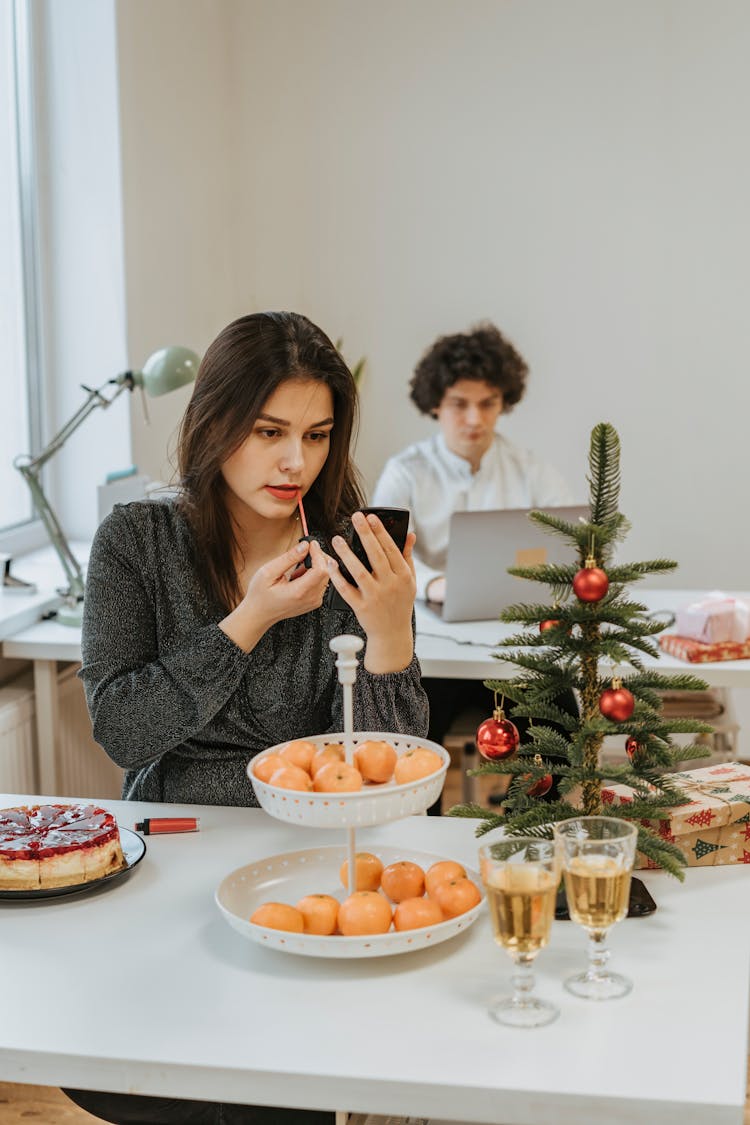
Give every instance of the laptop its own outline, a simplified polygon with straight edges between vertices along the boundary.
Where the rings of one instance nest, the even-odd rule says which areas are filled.
[[[576,561],[574,550],[563,538],[541,527],[527,518],[530,510],[545,510],[571,522],[589,519],[589,506],[574,506],[454,512],[451,518],[446,569],[446,600],[442,605],[426,604],[446,622],[469,621],[497,618],[501,611],[511,604],[545,599],[548,587],[509,575],[506,568],[513,566],[534,566],[549,563],[568,563]]]

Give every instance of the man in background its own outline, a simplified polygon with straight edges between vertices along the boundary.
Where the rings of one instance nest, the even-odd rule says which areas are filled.
[[[510,341],[492,323],[483,322],[468,332],[440,337],[421,357],[410,383],[410,397],[421,413],[435,418],[439,426],[432,437],[411,445],[387,461],[374,492],[372,504],[410,508],[412,529],[418,535],[414,551],[418,598],[442,604],[446,593],[445,569],[452,512],[506,508],[555,507],[571,503],[570,493],[560,474],[525,448],[517,445],[496,430],[498,420],[522,400],[529,367]],[[429,739],[442,744],[444,736],[458,714],[472,707],[492,713],[492,694],[478,681],[423,678],[430,704]],[[577,713],[573,695],[557,701],[565,710]],[[525,719],[514,720],[523,738]]]

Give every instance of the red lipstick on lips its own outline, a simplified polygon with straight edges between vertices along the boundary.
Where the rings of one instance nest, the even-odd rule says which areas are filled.
[[[266,486],[266,491],[276,498],[283,500],[296,500],[299,494],[299,487],[295,485],[289,486]]]

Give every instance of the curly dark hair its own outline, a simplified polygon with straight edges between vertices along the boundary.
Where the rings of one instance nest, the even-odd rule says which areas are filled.
[[[527,363],[513,346],[491,322],[480,322],[470,332],[441,336],[424,354],[417,365],[410,384],[410,397],[422,414],[432,414],[439,406],[447,390],[460,380],[466,379],[486,382],[502,392],[504,413],[509,412],[523,397],[528,369]]]

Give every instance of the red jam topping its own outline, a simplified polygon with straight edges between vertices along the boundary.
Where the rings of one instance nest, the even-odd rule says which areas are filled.
[[[41,859],[105,843],[118,835],[117,823],[113,815],[104,809],[90,804],[68,805],[54,804],[0,810],[0,855],[8,859]]]

